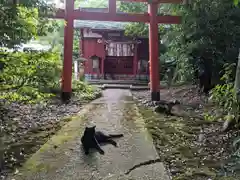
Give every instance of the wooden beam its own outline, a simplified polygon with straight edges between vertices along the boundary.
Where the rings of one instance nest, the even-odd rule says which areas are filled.
[[[181,16],[173,16],[167,15],[165,16],[157,16],[157,22],[161,24],[181,24]]]
[[[109,13],[114,14],[116,13],[116,0],[109,0],[109,6],[108,4]]]
[[[113,13],[115,14],[110,13],[92,12],[84,12],[77,10],[75,10],[74,13],[74,19],[85,20],[102,21],[110,21],[127,22],[147,22],[149,21],[149,17],[148,14],[127,14]]]
[[[175,4],[179,4],[183,2],[183,0],[152,0],[153,2],[158,3],[168,3]],[[119,0],[117,1],[128,2],[148,2],[148,0]]]
[[[149,14],[129,14],[115,13],[111,13],[91,12],[85,12],[78,10],[74,10],[73,17],[74,19],[79,20],[84,20],[103,21],[109,21],[128,22],[138,22],[149,23]],[[181,22],[181,17],[179,16],[157,16],[157,22],[163,24],[180,24]],[[53,18],[64,19],[65,17],[65,11],[63,10],[59,10]]]

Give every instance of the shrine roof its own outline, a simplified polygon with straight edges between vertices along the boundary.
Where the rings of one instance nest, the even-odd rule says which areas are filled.
[[[75,20],[74,23],[74,28],[89,28],[94,29],[111,30],[124,30],[125,25],[129,23],[124,22],[100,21],[95,21],[79,20]],[[82,11],[93,12],[101,12],[105,13],[109,11],[108,10],[107,8],[78,8]],[[119,11],[118,9],[118,13],[122,13]]]
[[[74,28],[85,28],[96,29],[113,30],[124,30],[124,28],[127,23],[118,22],[114,22],[100,21],[102,22],[98,21],[87,21],[75,20],[74,23]]]

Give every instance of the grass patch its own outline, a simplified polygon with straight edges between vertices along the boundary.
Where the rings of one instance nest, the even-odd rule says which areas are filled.
[[[197,119],[189,118],[181,118],[172,116],[170,117],[160,114],[153,113],[152,109],[146,109],[145,107],[139,106],[140,111],[142,115],[145,120],[147,128],[151,134],[156,148],[159,155],[161,159],[164,163],[169,169],[172,175],[173,180],[221,180],[238,180],[240,177],[222,177],[219,173],[221,169],[224,162],[222,155],[217,155],[219,150],[217,146],[216,146],[210,142],[200,145],[198,141],[200,137],[202,126],[209,126],[209,122]],[[203,140],[208,140],[208,138],[203,138]],[[220,148],[222,146],[219,144]]]

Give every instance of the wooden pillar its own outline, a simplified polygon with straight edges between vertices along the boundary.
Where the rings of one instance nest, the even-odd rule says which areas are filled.
[[[103,80],[104,78],[104,63],[105,59],[104,58],[106,57],[101,57],[101,73]]]
[[[159,54],[159,45],[158,30],[157,13],[158,7],[158,3],[154,2],[153,2],[148,5],[149,17],[150,17],[149,30],[149,57],[150,65],[149,63],[150,78],[150,82],[151,100],[154,101],[158,101],[160,100],[159,77],[159,62],[158,58]]]
[[[80,56],[84,57],[84,40],[83,33],[83,29],[80,29],[80,45],[79,43],[80,51]]]
[[[138,65],[138,45],[136,42],[134,52],[133,66],[133,70],[134,78],[136,78]]]
[[[108,11],[109,9],[109,13],[114,14],[116,14],[116,0],[109,0],[109,2],[108,0],[109,4],[108,9],[109,7]]]
[[[66,2],[65,19],[66,23],[64,31],[64,55],[63,70],[62,89],[62,100],[65,101],[66,101],[70,100],[72,91],[72,63],[73,43],[73,25],[74,17],[73,19],[74,4],[74,0],[67,0]]]

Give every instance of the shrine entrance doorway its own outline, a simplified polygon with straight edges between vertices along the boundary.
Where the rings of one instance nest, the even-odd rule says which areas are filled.
[[[133,72],[133,57],[119,57],[107,56],[105,60],[105,73],[116,74],[132,74]]]

